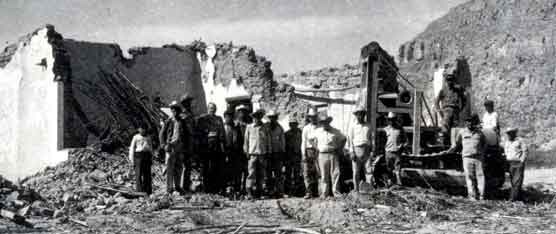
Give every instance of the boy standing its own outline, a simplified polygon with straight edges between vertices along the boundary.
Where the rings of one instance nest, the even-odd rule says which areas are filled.
[[[389,112],[387,117],[388,125],[385,129],[387,139],[385,147],[385,157],[388,171],[390,172],[389,185],[393,184],[394,179],[396,184],[401,185],[401,154],[404,148],[407,144],[407,139],[404,131],[402,126],[399,126],[396,114],[392,112]]]
[[[148,194],[152,194],[152,180],[151,176],[152,154],[152,141],[150,136],[148,136],[144,127],[139,127],[138,132],[132,139],[129,149],[129,158],[133,165],[134,166],[136,182],[136,190],[139,192],[144,192]]]

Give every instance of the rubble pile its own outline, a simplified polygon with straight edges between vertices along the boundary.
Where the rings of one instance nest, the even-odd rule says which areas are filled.
[[[68,160],[53,167],[49,167],[40,172],[21,180],[24,187],[32,188],[57,211],[52,214],[54,218],[83,212],[88,213],[112,213],[139,211],[150,208],[155,210],[165,206],[163,200],[158,196],[147,197],[146,194],[134,192],[134,175],[133,169],[127,157],[123,151],[118,154],[111,154],[90,148],[80,148],[70,150]],[[153,191],[165,191],[163,183],[163,167],[160,163],[155,161],[153,165]]]

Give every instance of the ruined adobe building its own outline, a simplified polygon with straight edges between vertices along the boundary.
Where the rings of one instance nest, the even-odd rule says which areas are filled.
[[[15,44],[9,46],[0,53],[0,111],[0,143],[0,174],[14,178],[31,173],[47,165],[52,165],[68,157],[63,149],[87,146],[96,142],[116,145],[126,145],[137,126],[144,125],[156,130],[163,115],[152,100],[159,98],[164,106],[188,92],[196,98],[193,103],[194,113],[199,114],[205,113],[207,102],[216,102],[220,115],[226,108],[225,97],[241,95],[260,96],[260,107],[278,106],[285,114],[299,107],[291,93],[292,87],[274,81],[270,62],[255,53],[251,48],[226,44],[207,45],[201,42],[195,42],[188,46],[170,45],[159,47],[146,47],[130,49],[131,58],[125,58],[119,46],[114,44],[83,42],[64,38],[49,25],[22,38]]]

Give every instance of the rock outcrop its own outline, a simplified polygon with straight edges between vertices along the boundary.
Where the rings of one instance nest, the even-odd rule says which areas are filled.
[[[539,145],[556,138],[556,99],[553,95],[556,91],[556,53],[554,27],[556,20],[556,0],[528,0],[514,1],[492,0],[473,0],[460,5],[450,10],[448,14],[430,24],[427,29],[412,40],[402,45],[399,51],[399,57],[402,73],[406,74],[421,87],[430,90],[432,89],[433,73],[447,63],[453,63],[459,58],[467,61],[472,82],[473,108],[475,112],[483,113],[482,102],[488,97],[496,102],[496,108],[500,115],[503,126],[519,126],[527,138]]]

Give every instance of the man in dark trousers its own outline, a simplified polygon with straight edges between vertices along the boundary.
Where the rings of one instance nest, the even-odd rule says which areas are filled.
[[[293,196],[297,195],[300,190],[299,188],[303,186],[301,168],[302,168],[301,159],[301,148],[302,132],[299,128],[297,118],[292,115],[289,118],[289,130],[285,134],[286,148],[285,171],[285,190],[288,195]]]
[[[167,180],[167,192],[171,193],[175,191],[182,193],[184,192],[181,186],[181,163],[183,159],[179,158],[183,155],[180,150],[184,148],[183,129],[184,127],[182,121],[180,121],[179,116],[181,109],[178,103],[174,101],[170,104],[171,116],[164,122],[159,135],[160,142],[165,152],[165,157]]]
[[[447,145],[449,144],[450,132],[452,127],[456,125],[461,111],[462,111],[466,104],[466,97],[464,88],[456,84],[455,77],[453,73],[448,72],[444,74],[446,82],[446,86],[441,89],[434,105],[439,109],[439,111],[441,118],[441,131],[439,139],[442,144]]]
[[[270,186],[272,195],[278,197],[283,197],[284,193],[284,179],[282,171],[285,158],[285,138],[284,131],[280,124],[277,122],[279,114],[275,110],[270,110],[267,114],[269,121],[266,125],[268,132],[270,136],[271,145],[270,146],[271,154],[269,157],[268,171],[267,172],[270,179]]]
[[[243,147],[243,135],[241,135],[241,131],[238,125],[233,121],[234,111],[228,109],[224,114],[225,144],[226,165],[225,167],[227,172],[226,176],[228,180],[226,184],[227,186],[227,190],[231,189],[233,193],[232,195],[237,195],[241,191],[242,173],[242,163],[246,160],[242,160],[243,154],[242,155]]]
[[[318,121],[317,112],[315,108],[310,108],[307,114],[308,123],[303,127],[302,134],[301,148],[303,168],[303,172],[305,188],[305,194],[304,198],[307,199],[313,198],[318,196],[318,179],[319,175],[318,160],[318,153],[317,146],[314,140],[314,136],[313,135],[316,130],[318,126]]]
[[[182,133],[186,141],[184,145],[184,149],[181,150],[183,155],[182,156],[181,166],[182,170],[181,177],[181,186],[185,191],[189,191],[191,188],[191,174],[193,158],[195,154],[195,141],[194,143],[195,135],[195,130],[196,124],[195,117],[192,111],[191,103],[194,98],[186,93],[182,98],[180,103],[183,109],[179,116],[184,126]]]
[[[245,132],[248,125],[252,123],[250,116],[250,112],[247,106],[242,104],[235,108],[235,122],[236,126],[240,129],[242,145],[243,145],[243,136],[245,136]],[[240,161],[241,169],[241,187],[239,191],[243,194],[247,193],[246,192],[246,183],[248,172],[248,156],[242,151],[239,156],[240,156],[238,160]]]
[[[148,194],[152,194],[152,184],[151,171],[153,151],[152,141],[151,137],[147,135],[145,127],[139,127],[138,132],[132,139],[129,149],[129,158],[133,165],[135,170],[136,184],[136,190],[139,192],[144,192]]]
[[[217,106],[213,103],[208,103],[208,113],[200,117],[197,122],[198,124],[198,130],[200,143],[200,147],[202,167],[203,186],[206,192],[213,193],[219,193],[224,192],[224,188],[225,182],[220,173],[223,169],[225,161],[224,154],[225,134],[223,121],[221,117],[216,115]]]
[[[401,185],[401,178],[400,174],[401,170],[401,154],[404,148],[407,144],[407,139],[404,131],[402,126],[398,122],[397,116],[394,112],[390,112],[387,117],[388,125],[383,129],[386,133],[387,140],[385,146],[385,156],[387,168],[390,174],[390,177],[388,183],[390,186],[394,183]]]
[[[265,114],[265,110],[261,109],[256,111],[251,115],[254,120],[252,124],[248,125],[245,132],[243,149],[245,154],[249,156],[248,167],[248,176],[246,182],[247,199],[252,199],[256,196],[258,197],[267,193],[268,181],[267,169],[268,159],[270,152],[271,145],[270,136],[266,128],[261,120]]]

